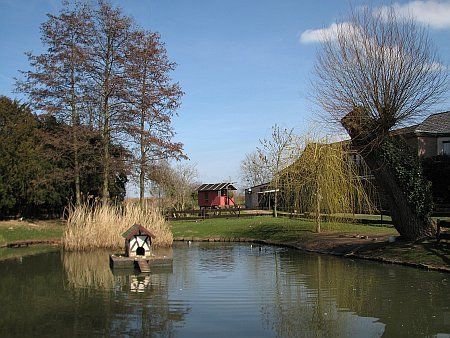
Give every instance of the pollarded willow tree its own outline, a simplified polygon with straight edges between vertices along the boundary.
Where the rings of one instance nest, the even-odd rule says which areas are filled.
[[[327,138],[316,140],[307,138],[304,143],[303,151],[298,159],[291,165],[284,170],[280,176],[280,186],[282,191],[284,203],[295,210],[313,214],[317,232],[321,232],[321,224],[324,214],[330,214],[336,217],[342,215],[346,218],[350,215],[362,210],[370,213],[373,209],[372,196],[368,196],[371,190],[369,185],[364,186],[360,173],[364,168],[359,167],[351,157],[348,143],[342,142],[329,143]]]
[[[367,8],[353,11],[346,22],[337,25],[334,32],[323,37],[322,47],[318,53],[315,69],[316,79],[314,83],[315,99],[325,112],[346,129],[352,140],[352,144],[362,156],[371,170],[391,209],[392,220],[400,235],[410,240],[415,240],[434,233],[434,228],[430,216],[432,209],[429,185],[422,177],[419,163],[398,140],[393,140],[389,133],[394,128],[416,120],[438,102],[446,89],[446,74],[425,28],[417,25],[413,19],[398,16],[393,9],[379,11]]]

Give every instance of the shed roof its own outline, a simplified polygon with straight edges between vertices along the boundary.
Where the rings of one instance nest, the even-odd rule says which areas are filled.
[[[130,227],[127,231],[122,234],[122,236],[128,240],[132,238],[133,236],[138,235],[147,235],[152,238],[155,238],[155,236],[149,231],[145,228],[139,224],[134,224],[134,225]]]
[[[197,191],[215,191],[224,189],[233,190],[238,190],[231,184],[233,183],[214,183],[212,184],[204,184],[200,185],[197,189]]]

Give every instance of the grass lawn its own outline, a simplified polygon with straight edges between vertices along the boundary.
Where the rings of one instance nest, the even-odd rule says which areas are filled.
[[[202,238],[213,237],[244,237],[258,239],[284,241],[288,242],[311,238],[316,236],[314,222],[310,220],[298,219],[291,219],[283,217],[275,218],[268,216],[255,216],[257,217],[235,218],[220,218],[195,221],[171,221],[171,227],[175,237],[198,237]],[[326,233],[355,234],[375,236],[379,234],[398,234],[395,229],[386,227],[381,227],[349,223],[339,223],[325,222],[321,224],[322,232]]]
[[[61,238],[64,230],[64,223],[59,220],[33,221],[25,221],[12,220],[8,221],[0,221],[0,243],[10,242],[14,241],[25,240],[52,239]]]

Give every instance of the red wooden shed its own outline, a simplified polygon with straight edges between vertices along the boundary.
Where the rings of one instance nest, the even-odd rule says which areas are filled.
[[[203,184],[197,188],[198,194],[198,203],[199,207],[204,208],[217,208],[224,207],[235,206],[235,202],[232,196],[231,190],[232,191],[238,190],[230,183],[216,183],[212,184]]]

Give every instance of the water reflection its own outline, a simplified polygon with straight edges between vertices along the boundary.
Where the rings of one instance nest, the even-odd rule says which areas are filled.
[[[71,336],[75,335],[126,336],[154,336],[210,337],[224,334],[235,337],[281,337],[314,336],[335,337],[366,336],[370,337],[435,336],[440,333],[450,334],[450,299],[448,275],[398,266],[336,258],[265,246],[256,248],[246,244],[218,243],[203,243],[190,245],[176,245],[173,251],[173,266],[152,269],[151,274],[141,274],[133,270],[110,270],[107,252],[73,253],[56,252],[22,258],[22,262],[10,261],[0,262],[0,336]],[[23,325],[25,315],[27,325]]]
[[[109,266],[109,252],[100,250],[99,251],[87,252],[62,252],[62,261],[64,270],[66,274],[68,283],[70,287],[76,290],[77,289],[85,288],[90,290],[105,289],[105,290],[113,288],[116,280]]]
[[[416,337],[432,336],[437,334],[450,332],[449,288],[447,275],[397,266],[361,261],[354,261],[318,255],[296,253],[287,249],[274,256],[274,266],[280,266],[273,272],[274,284],[274,298],[265,304],[263,315],[267,324],[273,328],[279,336],[292,336],[296,333],[318,333],[325,336],[345,336],[352,335],[397,337],[401,336]]]

